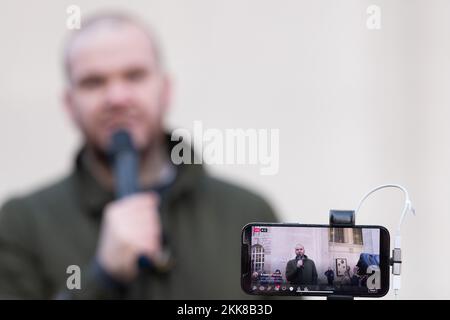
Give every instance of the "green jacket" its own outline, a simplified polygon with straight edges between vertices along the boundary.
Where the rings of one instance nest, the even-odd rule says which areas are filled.
[[[305,255],[303,261],[303,266],[297,268],[297,259],[293,259],[288,262],[286,268],[286,277],[288,281],[292,284],[303,285],[316,285],[317,283],[318,276],[314,261],[310,259]]]
[[[12,199],[6,202],[0,210],[0,298],[50,299],[54,298],[87,299],[228,299],[250,298],[240,289],[240,239],[242,226],[250,222],[276,222],[276,217],[266,201],[255,194],[244,189],[209,176],[201,165],[177,165],[177,176],[173,184],[163,195],[161,201],[161,219],[170,240],[170,245],[174,258],[173,268],[165,274],[143,273],[124,290],[102,280],[93,266],[103,209],[113,198],[113,194],[100,186],[85,168],[79,153],[73,172],[62,180],[29,195]],[[66,272],[69,265],[78,265],[81,270],[81,289],[68,290],[66,282],[70,274]]]

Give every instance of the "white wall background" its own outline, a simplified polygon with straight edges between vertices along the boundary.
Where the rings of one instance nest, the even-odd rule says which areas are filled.
[[[193,120],[202,120],[206,128],[280,128],[280,172],[274,176],[261,176],[256,166],[216,166],[212,169],[217,175],[246,185],[266,195],[273,203],[283,220],[310,223],[327,223],[329,208],[352,209],[367,190],[381,183],[401,183],[408,188],[417,210],[417,217],[408,219],[403,229],[403,286],[400,297],[416,299],[450,299],[449,249],[450,237],[450,151],[450,111],[450,1],[328,0],[230,0],[54,1],[2,1],[0,16],[0,203],[13,194],[26,192],[68,172],[79,139],[63,113],[60,100],[62,85],[60,52],[63,38],[66,33],[66,8],[73,3],[80,6],[84,15],[103,8],[122,8],[138,13],[156,27],[162,41],[175,84],[175,98],[168,124],[172,127],[192,128]],[[357,218],[358,224],[382,224],[394,233],[403,199],[400,192],[384,191],[372,198]],[[368,30],[366,9],[373,3],[381,8],[381,30]]]

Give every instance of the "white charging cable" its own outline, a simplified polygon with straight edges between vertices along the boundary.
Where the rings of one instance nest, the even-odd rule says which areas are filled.
[[[410,212],[415,216],[415,210],[412,205],[409,195],[408,191],[403,186],[395,184],[385,184],[377,187],[368,192],[360,201],[355,212],[355,218],[359,211],[364,201],[373,193],[381,189],[388,188],[396,188],[402,190],[405,195],[405,201],[403,209],[397,228],[395,237],[393,255],[392,260],[393,272],[393,281],[392,286],[394,290],[395,297],[397,298],[399,289],[401,288],[401,238],[400,231],[404,220],[407,213]]]

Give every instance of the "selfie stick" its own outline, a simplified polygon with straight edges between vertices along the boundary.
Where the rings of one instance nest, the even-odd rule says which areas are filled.
[[[356,215],[359,211],[364,201],[373,193],[379,190],[386,188],[395,188],[399,189],[404,192],[405,197],[405,201],[403,209],[397,228],[395,237],[394,248],[392,251],[392,256],[390,260],[390,264],[392,267],[393,281],[392,286],[394,290],[395,297],[397,297],[399,289],[401,288],[401,237],[400,230],[406,215],[409,212],[415,215],[415,210],[412,205],[409,195],[408,191],[403,186],[394,184],[385,184],[377,187],[368,192],[360,201],[354,214]]]

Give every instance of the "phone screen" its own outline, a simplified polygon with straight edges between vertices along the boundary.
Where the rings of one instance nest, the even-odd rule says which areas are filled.
[[[385,228],[377,226],[334,227],[318,225],[259,224],[249,224],[243,230],[243,242],[242,287],[247,293],[261,295],[336,295],[369,296],[377,297],[385,295],[389,288],[389,233]]]

